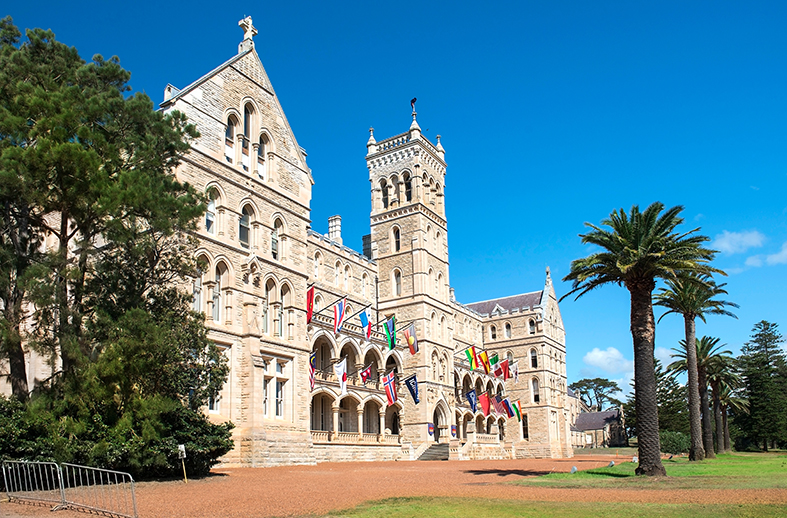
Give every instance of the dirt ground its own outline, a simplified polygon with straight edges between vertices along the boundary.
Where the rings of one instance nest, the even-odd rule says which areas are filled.
[[[549,501],[644,502],[657,503],[733,503],[787,504],[787,489],[747,490],[631,490],[567,489],[513,486],[503,483],[553,472],[569,472],[574,465],[581,470],[604,466],[616,456],[582,455],[572,459],[552,460],[456,461],[353,463],[329,463],[312,466],[294,466],[271,468],[215,469],[213,475],[199,480],[138,483],[136,487],[139,518],[254,518],[319,514],[355,506],[365,501],[400,496],[457,496]],[[86,514],[69,511],[49,512],[49,508],[4,501],[0,504],[0,518],[36,517],[65,518],[84,518]]]

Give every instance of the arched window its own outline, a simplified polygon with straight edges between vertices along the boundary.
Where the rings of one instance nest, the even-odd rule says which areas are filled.
[[[513,366],[514,358],[513,354],[510,350],[506,355],[506,359],[508,360],[509,364],[509,368],[511,368]]]
[[[380,181],[380,186],[382,193],[382,202],[383,208],[388,208],[389,203],[388,194],[388,188],[386,180],[385,181],[384,179]]]
[[[318,279],[320,274],[320,270],[322,265],[322,256],[319,252],[315,252],[314,261],[314,270],[313,275],[314,279]]]
[[[208,193],[208,201],[205,219],[205,225],[206,231],[210,234],[216,234],[215,226],[216,228],[216,201],[218,197],[218,193],[215,189],[211,189]]]
[[[431,233],[432,235],[432,229],[430,225],[428,225],[424,237],[424,247],[428,249]]]
[[[532,398],[532,402],[535,403],[539,403],[540,399],[539,390],[539,382],[537,378],[533,378],[531,382],[532,392],[531,391]]]
[[[400,231],[398,227],[394,227],[393,232],[393,251],[395,252],[399,252],[401,248],[400,237]]]
[[[323,306],[323,300],[321,296],[322,295],[316,295],[314,299],[314,308],[313,308],[315,313],[321,310]]]
[[[369,277],[365,271],[362,276],[362,294],[364,298],[368,298],[370,297],[369,290]]]
[[[490,328],[490,335],[491,339],[495,340],[497,337],[496,325],[491,325]]]
[[[435,289],[435,294],[438,298],[442,296],[443,278],[442,273],[438,273]]]
[[[267,143],[267,139],[263,136],[259,137],[257,152],[257,171],[258,175],[262,178],[266,178],[266,169],[265,162]]]
[[[506,323],[505,326],[505,337],[507,338],[511,338],[512,336],[512,328],[510,323]]]
[[[273,280],[269,279],[266,284],[266,294],[265,299],[263,302],[263,333],[268,334],[273,326],[270,325],[271,316],[271,305],[275,302],[276,286]]]
[[[335,265],[334,272],[335,273],[334,284],[337,288],[340,287],[341,283],[342,267],[341,263],[338,260]]]
[[[446,321],[445,317],[441,317],[440,326],[440,338],[444,340],[446,337]]]
[[[534,320],[530,319],[529,322],[529,333],[531,334],[535,334],[536,330],[536,325]]]
[[[203,282],[204,268],[207,268],[208,260],[205,256],[200,256],[197,261],[198,265],[193,287],[193,310],[200,313],[203,312]]]
[[[404,177],[405,196],[406,201],[408,202],[412,201],[412,182],[410,174],[405,174]]]
[[[530,352],[531,367],[534,368],[538,368],[538,362],[537,353],[535,349],[531,349]]]
[[[522,417],[522,427],[523,439],[528,440],[529,440],[528,419],[528,418],[527,414],[523,414]]]
[[[242,167],[245,171],[249,171],[250,167],[250,152],[249,148],[250,144],[250,135],[252,120],[253,108],[248,103],[244,108],[243,137],[241,147],[241,154],[242,152],[241,161]]]
[[[246,248],[250,248],[250,225],[253,215],[252,209],[247,204],[242,210],[239,220],[239,232],[238,230],[239,241],[242,247]]]
[[[279,320],[278,336],[293,338],[294,324],[294,311],[291,307],[290,292],[289,286],[285,285],[282,286],[280,293]]]
[[[345,264],[344,271],[343,284],[345,291],[349,291],[350,287],[350,281],[351,277],[350,266]]]
[[[427,286],[425,291],[428,293],[428,290],[433,286],[436,281],[433,270],[430,268],[428,271],[428,281],[429,285]]]
[[[436,352],[435,351],[432,355],[431,359],[432,375],[432,380],[438,380],[438,357]]]
[[[218,323],[221,321],[222,313],[222,289],[227,285],[227,267],[222,263],[221,263],[215,267],[215,283],[213,291],[213,313],[212,317],[213,321]]]
[[[238,123],[234,115],[227,118],[227,124],[225,132],[225,160],[229,163],[233,163],[235,159],[235,136]]]
[[[401,273],[397,268],[393,273],[394,296],[401,296],[402,292],[402,278]]]
[[[441,251],[442,236],[441,232],[439,230],[436,232],[434,244],[435,251],[437,254],[441,254],[442,250]]]
[[[284,249],[283,242],[281,242],[281,234],[283,226],[281,221],[277,218],[274,222],[274,227],[271,233],[271,250],[272,258],[276,260],[284,260]]]

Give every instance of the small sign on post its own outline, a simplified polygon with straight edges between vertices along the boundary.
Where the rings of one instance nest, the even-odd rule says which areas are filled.
[[[184,483],[188,483],[187,478],[184,459],[186,458],[186,452],[185,445],[179,443],[178,448],[178,456],[181,461],[183,470],[184,478]]]

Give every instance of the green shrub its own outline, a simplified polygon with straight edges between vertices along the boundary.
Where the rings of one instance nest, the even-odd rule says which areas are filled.
[[[661,451],[664,453],[675,454],[688,453],[691,445],[690,436],[681,432],[663,431],[659,433],[661,445]]]

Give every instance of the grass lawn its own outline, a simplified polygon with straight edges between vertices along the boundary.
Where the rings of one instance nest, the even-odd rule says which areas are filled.
[[[622,516],[629,518],[674,517],[698,518],[713,517],[787,517],[787,506],[760,504],[668,504],[596,502],[548,502],[469,498],[423,497],[407,497],[370,502],[351,509],[333,512],[328,515],[334,517],[402,518],[427,516],[431,518],[454,517],[458,518],[557,517],[572,518]],[[583,471],[573,474],[552,474],[518,481],[513,483],[539,487],[564,488],[651,490],[756,489],[787,488],[787,454],[757,454],[735,453],[697,463],[689,463],[685,457],[663,461],[668,474],[666,478],[635,477],[635,464],[623,461],[615,466]]]
[[[557,473],[514,482],[520,484],[550,487],[577,488],[633,489],[640,488],[669,490],[676,489],[748,489],[787,488],[787,455],[782,454],[742,453],[720,455],[714,460],[708,460],[698,463],[690,463],[687,458],[676,457],[670,460],[663,460],[663,464],[668,474],[668,478],[637,477],[634,473],[636,466],[633,462],[622,462],[610,468],[601,468],[578,472],[574,474]]]
[[[743,518],[756,517],[760,518],[784,517],[787,512],[787,506],[765,505],[721,505],[675,504],[611,503],[585,502],[537,502],[514,500],[507,501],[478,499],[421,497],[419,498],[395,498],[364,504],[353,509],[330,513],[330,517],[387,518],[423,517],[436,518],[505,518],[509,517],[538,518],[550,517],[573,518],[604,517],[619,516],[629,518],[649,518],[658,517],[679,518],[683,517],[694,518]]]

